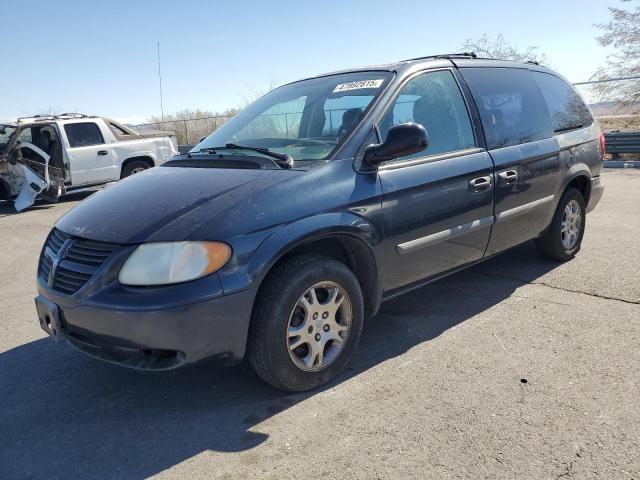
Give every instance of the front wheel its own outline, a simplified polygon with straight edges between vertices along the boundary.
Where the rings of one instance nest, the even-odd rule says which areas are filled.
[[[551,259],[561,261],[571,260],[580,249],[585,228],[586,216],[586,207],[584,198],[579,190],[573,188],[566,191],[559,202],[550,226],[545,233],[536,240],[536,246],[540,253]]]
[[[257,298],[252,320],[248,355],[253,368],[262,379],[280,389],[291,391],[306,391],[327,383],[342,371],[349,361],[356,349],[362,328],[364,311],[362,292],[357,278],[347,266],[333,258],[316,255],[304,255],[289,259],[277,266],[267,279]]]

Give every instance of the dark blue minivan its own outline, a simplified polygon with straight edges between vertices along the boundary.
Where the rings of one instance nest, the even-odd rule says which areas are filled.
[[[383,301],[478,262],[533,238],[543,255],[562,262],[571,259],[580,248],[587,214],[603,196],[600,175],[604,153],[603,135],[580,96],[561,76],[536,64],[476,58],[472,53],[419,58],[387,65],[336,72],[278,87],[246,108],[185,155],[124,180],[93,195],[61,218],[46,240],[39,263],[37,309],[41,326],[52,336],[104,361],[147,371],[170,370],[208,358],[234,364],[247,357],[259,375],[274,386],[291,391],[309,390],[327,382],[342,370],[355,352],[365,319],[375,314]]]

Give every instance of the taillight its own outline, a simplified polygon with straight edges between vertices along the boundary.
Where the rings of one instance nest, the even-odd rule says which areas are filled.
[[[605,138],[604,133],[600,133],[599,139],[602,158],[604,159],[606,151],[606,149]]]

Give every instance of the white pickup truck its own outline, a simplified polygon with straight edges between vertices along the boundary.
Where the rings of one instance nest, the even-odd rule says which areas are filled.
[[[111,119],[74,113],[51,116],[41,116],[18,119],[17,123],[0,125],[0,200],[14,201],[14,207],[19,211],[33,204],[37,196],[52,201],[68,193],[109,183],[163,163],[178,152],[174,132],[137,132]]]

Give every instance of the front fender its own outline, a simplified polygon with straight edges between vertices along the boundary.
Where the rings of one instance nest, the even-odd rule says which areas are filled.
[[[291,223],[277,227],[263,240],[255,250],[244,267],[233,268],[229,271],[223,271],[219,272],[225,294],[252,288],[258,288],[264,278],[277,261],[294,248],[310,241],[341,235],[349,236],[363,242],[369,249],[375,261],[378,277],[382,279],[380,269],[384,263],[380,257],[381,253],[375,247],[381,242],[381,233],[369,220],[350,212],[329,212],[301,219]]]

